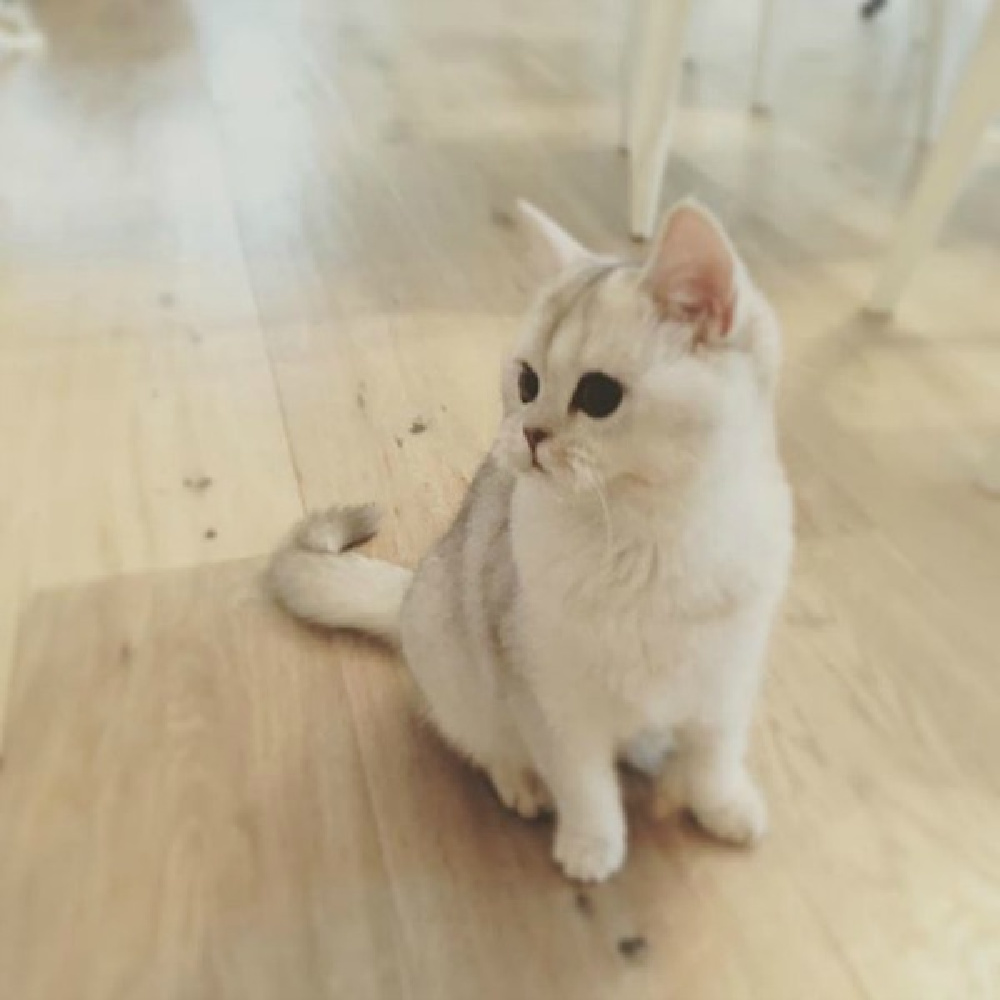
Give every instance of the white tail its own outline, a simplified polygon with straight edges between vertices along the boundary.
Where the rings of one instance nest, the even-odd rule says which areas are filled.
[[[335,507],[325,512],[308,516],[294,531],[288,542],[273,557],[268,572],[268,582],[277,600],[294,615],[323,626],[361,631],[399,646],[399,618],[403,599],[412,581],[412,571],[391,564],[344,551],[374,536],[381,515],[375,505],[356,507]]]

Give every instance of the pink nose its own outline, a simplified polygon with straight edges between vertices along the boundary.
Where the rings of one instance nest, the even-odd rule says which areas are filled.
[[[526,440],[533,454],[540,444],[551,436],[549,431],[539,428],[530,428],[526,427],[523,432]]]

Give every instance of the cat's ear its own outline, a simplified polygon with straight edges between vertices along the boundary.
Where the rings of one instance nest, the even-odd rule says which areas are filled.
[[[693,323],[697,327],[699,341],[726,336],[732,328],[736,303],[736,259],[734,251],[721,226],[706,208],[694,199],[684,199],[672,209],[663,224],[644,270],[643,286],[663,318]]]
[[[516,203],[516,213],[519,230],[525,235],[534,266],[544,279],[548,279],[560,271],[591,256],[589,252],[550,217],[526,200],[519,199]]]

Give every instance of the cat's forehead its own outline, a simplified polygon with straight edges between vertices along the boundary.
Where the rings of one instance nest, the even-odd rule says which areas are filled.
[[[564,276],[542,300],[526,332],[523,347],[535,360],[551,369],[609,369],[626,367],[634,363],[642,348],[639,330],[646,310],[638,289],[638,269],[627,262],[602,261],[590,263]]]

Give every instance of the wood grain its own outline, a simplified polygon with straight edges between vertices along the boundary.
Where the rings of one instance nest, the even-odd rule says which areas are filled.
[[[321,639],[304,636],[270,609],[258,590],[256,564],[185,572],[80,588],[38,603],[27,619],[11,718],[11,747],[0,795],[0,969],[5,992],[26,997],[270,997],[292,988],[299,995],[408,996],[395,941],[392,898],[341,676]]]
[[[302,510],[283,421],[238,234],[210,102],[199,84],[199,65],[189,18],[181,4],[158,5],[155,14],[128,3],[43,4],[38,12],[51,40],[47,56],[22,60],[0,79],[0,189],[3,193],[0,269],[0,640],[0,717],[2,721],[17,611],[36,588],[134,570],[180,566],[259,553]]]
[[[305,507],[376,499],[387,512],[374,552],[412,564],[448,521],[496,425],[499,367],[534,284],[509,214],[514,196],[533,198],[598,248],[625,253],[626,165],[614,149],[620,3],[604,0],[514,3],[227,0],[38,0],[49,54],[0,69],[0,680],[21,623],[0,796],[0,996],[29,1000],[184,1000],[268,997],[533,998],[996,1000],[1000,997],[1000,628],[1000,344],[995,147],[989,143],[945,234],[891,326],[860,320],[857,311],[920,156],[916,138],[920,55],[893,4],[877,25],[859,25],[854,6],[790,0],[775,110],[768,119],[746,115],[754,4],[704,3],[666,179],[666,198],[694,191],[720,214],[785,324],[787,362],[779,422],[798,507],[799,557],[757,725],[753,755],[772,807],[773,834],[751,855],[722,850],[683,823],[653,821],[641,782],[628,782],[631,860],[608,886],[578,891],[549,862],[550,829],[506,816],[483,781],[442,748],[408,713],[403,673],[377,648],[300,629],[271,610],[258,591],[259,559]],[[974,33],[981,0],[948,4],[958,38]]]

